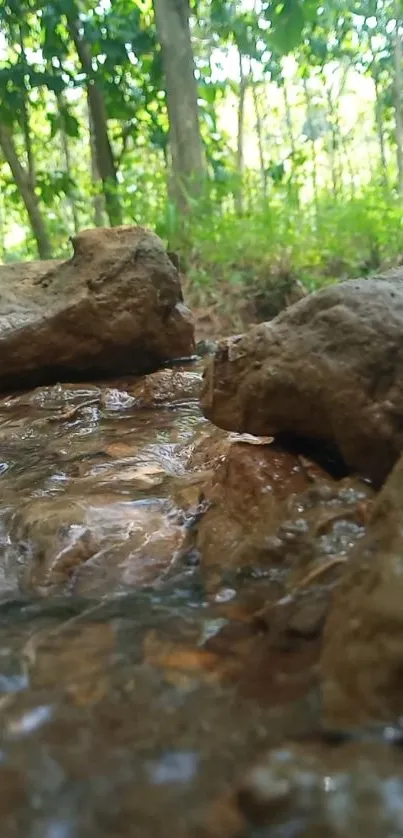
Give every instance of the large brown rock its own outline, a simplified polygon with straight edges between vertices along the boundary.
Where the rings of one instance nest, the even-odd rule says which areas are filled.
[[[169,258],[160,239],[153,233],[141,227],[85,230],[73,241],[74,256],[66,262],[41,262],[0,266],[0,388],[9,389],[61,380],[74,380],[114,374],[139,373],[156,369],[167,361],[192,354],[194,350],[193,327],[188,310],[183,303],[178,271]]]
[[[379,495],[374,507],[372,519],[364,537],[357,545],[350,558],[349,570],[345,576],[336,596],[326,624],[321,666],[323,701],[326,720],[332,724],[354,724],[377,720],[389,721],[403,714],[403,456],[395,467]]]
[[[260,435],[282,433],[323,441],[337,447],[348,466],[379,482],[388,474],[403,447],[403,285],[401,273],[390,278],[349,281],[323,289],[292,306],[272,321],[255,327],[244,335],[232,338],[220,344],[215,356],[207,366],[202,401],[205,415],[221,428]]]

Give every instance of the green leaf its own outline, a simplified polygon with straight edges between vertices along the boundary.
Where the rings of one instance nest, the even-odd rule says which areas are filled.
[[[281,9],[278,5],[274,12],[270,17],[272,28],[269,33],[269,38],[272,45],[277,52],[284,55],[296,48],[302,40],[302,36],[305,20],[301,5],[297,0],[292,0],[283,4]]]
[[[80,126],[79,122],[76,117],[72,114],[66,110],[65,115],[65,124],[64,126],[66,134],[70,137],[74,138],[78,138],[80,135]]]

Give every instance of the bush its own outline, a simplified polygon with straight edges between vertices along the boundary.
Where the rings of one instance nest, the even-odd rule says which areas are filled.
[[[270,319],[291,300],[301,295],[301,288],[311,291],[337,280],[366,275],[399,262],[403,249],[403,220],[400,202],[395,195],[386,196],[379,186],[370,183],[351,197],[345,197],[336,203],[326,192],[319,197],[317,211],[311,206],[299,208],[293,200],[289,200],[286,191],[274,191],[269,201],[264,202],[257,196],[257,190],[248,192],[242,217],[236,213],[234,206],[204,201],[197,205],[187,220],[177,227],[171,222],[169,233],[160,222],[160,233],[168,237],[170,246],[181,253],[187,278],[186,287],[192,305],[207,306],[216,305],[224,316],[238,313],[237,321]]]

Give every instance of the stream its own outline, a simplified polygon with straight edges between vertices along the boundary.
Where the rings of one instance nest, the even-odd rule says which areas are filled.
[[[147,377],[86,384],[60,384],[2,397],[0,403],[0,825],[3,838],[130,838],[134,836],[233,836],[281,838],[357,835],[364,827],[369,838],[403,835],[403,776],[399,732],[381,730],[369,737],[327,739],[320,725],[320,703],[314,675],[320,642],[315,631],[297,632],[293,641],[268,641],[264,628],[244,619],[249,609],[278,595],[275,573],[232,573],[213,586],[207,584],[195,550],[182,550],[186,533],[196,522],[202,476],[189,464],[196,445],[214,433],[197,406],[202,367],[191,363]]]

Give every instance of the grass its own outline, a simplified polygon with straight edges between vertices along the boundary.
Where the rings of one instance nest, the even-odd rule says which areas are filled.
[[[231,320],[233,327],[243,326],[248,321],[269,319],[303,291],[310,292],[330,283],[356,276],[365,276],[400,263],[403,252],[403,219],[402,204],[396,195],[387,195],[376,185],[370,183],[353,196],[346,196],[336,202],[326,193],[320,196],[317,207],[307,206],[300,208],[283,193],[276,193],[266,202],[250,197],[245,213],[239,217],[232,206],[224,208],[218,204],[196,207],[190,218],[176,233],[173,227],[167,232],[160,223],[159,232],[169,240],[170,247],[179,251],[183,259],[186,276],[185,291],[191,305],[218,312],[222,318]]]

